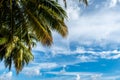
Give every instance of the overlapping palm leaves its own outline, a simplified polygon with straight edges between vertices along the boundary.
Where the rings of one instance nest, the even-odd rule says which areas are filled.
[[[36,41],[40,41],[43,45],[50,46],[53,42],[51,31],[54,30],[56,31],[64,37],[68,34],[68,30],[64,22],[64,20],[67,16],[66,17],[66,13],[60,6],[55,0],[0,0],[0,59],[1,61],[4,60],[5,66],[11,69],[13,63],[15,67],[18,74],[22,69],[22,68],[32,60],[33,60],[33,56],[31,52],[31,47],[35,45]],[[82,1],[87,5],[87,0],[79,0]],[[66,0],[63,0],[65,4],[66,7]]]
[[[67,16],[66,17],[66,12],[62,9],[58,3],[52,0],[1,0],[0,3],[0,59],[1,61],[4,60],[5,66],[7,66],[10,70],[13,63],[15,67],[18,74],[22,69],[22,68],[32,60],[33,60],[33,56],[31,52],[31,47],[34,46],[35,42],[36,41],[40,41],[43,45],[50,46],[53,42],[51,31],[54,30],[61,34],[64,38],[66,36],[68,32],[67,29],[66,24],[65,26],[64,20]]]

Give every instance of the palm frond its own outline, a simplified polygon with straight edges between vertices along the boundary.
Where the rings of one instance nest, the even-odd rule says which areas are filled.
[[[0,45],[2,45],[8,42],[8,39],[5,37],[0,37]]]
[[[30,20],[34,23],[36,23],[32,25],[35,26],[33,28],[35,32],[36,36],[37,37],[39,41],[42,41],[40,42],[44,45],[51,45],[52,43],[52,37],[49,33],[45,28],[43,25],[42,27],[42,25],[36,17],[28,10],[26,10],[29,16]]]
[[[16,65],[15,66],[16,72],[18,73],[23,69],[24,65],[26,65],[31,61],[32,61],[34,57],[33,56],[31,52],[31,49],[37,41],[39,41],[44,45],[49,46],[53,43],[52,32],[54,30],[61,34],[63,37],[67,36],[68,32],[67,26],[65,25],[64,21],[67,17],[67,15],[65,11],[55,0],[0,0],[0,40],[0,60],[4,60],[5,66],[11,69],[12,64]]]

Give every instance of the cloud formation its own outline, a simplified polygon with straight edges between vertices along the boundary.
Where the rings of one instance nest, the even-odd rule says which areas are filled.
[[[31,64],[35,66],[31,67],[26,67],[24,68],[22,73],[28,76],[38,76],[42,75],[40,71],[42,69],[51,69],[57,67],[57,64],[55,63],[38,63],[35,62]]]
[[[12,80],[12,75],[13,73],[11,71],[7,73],[3,73],[1,76],[0,74],[0,80]]]
[[[119,16],[120,11],[118,9],[117,4],[119,4],[120,0],[100,0],[104,3],[96,3],[94,6],[94,1],[97,1],[95,0],[89,0],[90,4],[89,8],[81,7],[83,8],[78,7],[81,6],[75,2],[74,3],[70,1],[68,4],[68,8],[66,10],[68,14],[68,21],[66,21],[69,31],[69,34],[67,38],[65,39],[61,39],[63,38],[59,35],[55,33],[53,33],[54,39],[54,43],[50,49],[45,47],[45,48],[40,46],[41,51],[45,51],[43,52],[48,53],[50,53],[45,55],[49,55],[48,56],[52,54],[51,60],[53,59],[57,61],[55,57],[59,58],[59,60],[61,60],[61,64],[66,66],[70,64],[82,63],[89,62],[95,62],[100,59],[119,59],[120,57],[120,48],[119,50],[120,42],[120,30],[120,14]],[[45,79],[48,80],[67,80],[69,76],[70,77],[69,80],[110,80],[116,80],[120,78],[119,75],[108,75],[101,73],[94,73],[88,72],[84,73],[80,72],[68,72],[64,71],[63,73],[57,72],[48,72],[51,74],[55,74],[56,76],[56,77],[49,79]],[[62,58],[57,57],[62,55],[63,56],[68,56],[61,59]],[[71,55],[73,60],[66,59],[68,58],[66,57],[70,57]],[[56,63],[57,67],[60,67],[59,63],[60,62]],[[40,71],[42,69],[40,68],[36,69]],[[39,50],[39,47],[36,49]],[[40,74],[40,72],[37,73]],[[57,76],[58,74],[58,78]]]
[[[120,0],[111,0],[110,4],[109,2],[109,7],[111,8],[116,6],[120,1]]]
[[[86,72],[66,72],[62,73],[58,72],[49,72],[47,73],[51,74],[60,75],[58,76],[62,75],[66,78],[63,79],[68,80],[66,79],[75,80],[116,80],[120,78],[119,74],[117,75],[107,75],[102,73],[98,73]],[[52,80],[61,80],[62,77],[57,77],[55,78],[56,79],[52,78],[50,80],[54,79]],[[71,76],[73,78],[68,78],[67,76]]]
[[[105,7],[105,8],[103,7],[96,11],[95,12],[89,11],[88,10],[88,14],[83,14],[84,11],[88,9],[87,8],[83,10],[79,7],[78,6],[80,5],[70,2],[69,1],[67,12],[69,17],[67,23],[69,30],[69,34],[67,38],[66,39],[62,39],[59,35],[55,33],[54,36],[54,44],[51,48],[50,51],[54,54],[60,54],[58,53],[65,54],[71,54],[74,52],[71,52],[70,46],[74,41],[76,44],[74,46],[77,44],[76,49],[80,47],[91,46],[91,48],[91,49],[95,49],[96,48],[92,48],[92,46],[97,46],[101,48],[105,48],[107,51],[107,46],[110,45],[109,48],[110,52],[112,50],[118,49],[118,45],[120,44],[120,36],[119,38],[120,30],[120,22],[119,24],[120,19],[119,10],[113,10],[117,8],[116,7],[113,9],[109,8],[109,6]],[[112,2],[112,4],[117,4],[118,1],[119,3],[119,0],[109,0],[109,2],[105,0],[104,3],[106,2],[107,4]],[[92,2],[91,1],[91,5],[87,7],[89,7],[93,6]],[[96,4],[103,6],[103,4]],[[90,12],[92,13],[89,14],[89,12]],[[86,49],[85,53],[87,51]],[[105,3],[104,5],[106,5]],[[115,56],[114,58],[116,58]],[[114,1],[116,2],[113,2]],[[85,46],[82,46],[83,45]],[[89,50],[88,51],[89,53]]]

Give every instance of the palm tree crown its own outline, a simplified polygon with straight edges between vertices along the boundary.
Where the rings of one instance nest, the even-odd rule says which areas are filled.
[[[66,26],[64,21],[67,16],[65,10],[55,1],[59,1],[57,0],[0,0],[0,59],[1,61],[4,60],[5,66],[11,69],[12,64],[14,64],[17,73],[18,73],[23,69],[24,65],[28,64],[34,58],[31,52],[31,48],[34,46],[37,41],[41,42],[42,45],[49,46],[53,43],[52,33],[50,32],[54,31],[58,32],[62,37],[66,37],[68,33],[68,31],[67,26]],[[79,0],[82,1],[87,5],[87,0]],[[66,0],[63,0],[65,4],[66,7]]]
[[[64,22],[64,19],[67,18],[66,13],[63,9],[58,3],[53,0],[1,0],[0,3],[0,58],[1,62],[3,59],[6,67],[9,67],[10,70],[13,63],[14,64],[17,72],[18,74],[20,70],[21,71],[25,64],[28,64],[32,59],[33,61],[33,56],[31,52],[31,47],[35,45],[36,41],[40,41],[43,45],[50,46],[53,42],[53,40],[51,32],[52,30],[56,31],[64,37],[68,34],[68,30]]]

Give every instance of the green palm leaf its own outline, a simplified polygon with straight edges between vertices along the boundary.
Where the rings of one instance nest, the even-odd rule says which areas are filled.
[[[65,37],[68,33],[68,29],[64,22],[64,21],[67,17],[65,10],[55,1],[53,0],[0,0],[0,60],[4,60],[5,66],[9,68],[9,70],[14,63],[17,74],[18,73],[23,69],[24,65],[26,65],[31,61],[32,61],[34,57],[33,56],[31,52],[31,48],[33,47],[35,43],[39,41],[40,42],[44,45],[49,46],[51,46],[53,42],[52,31],[54,31],[58,32],[61,36]]]

